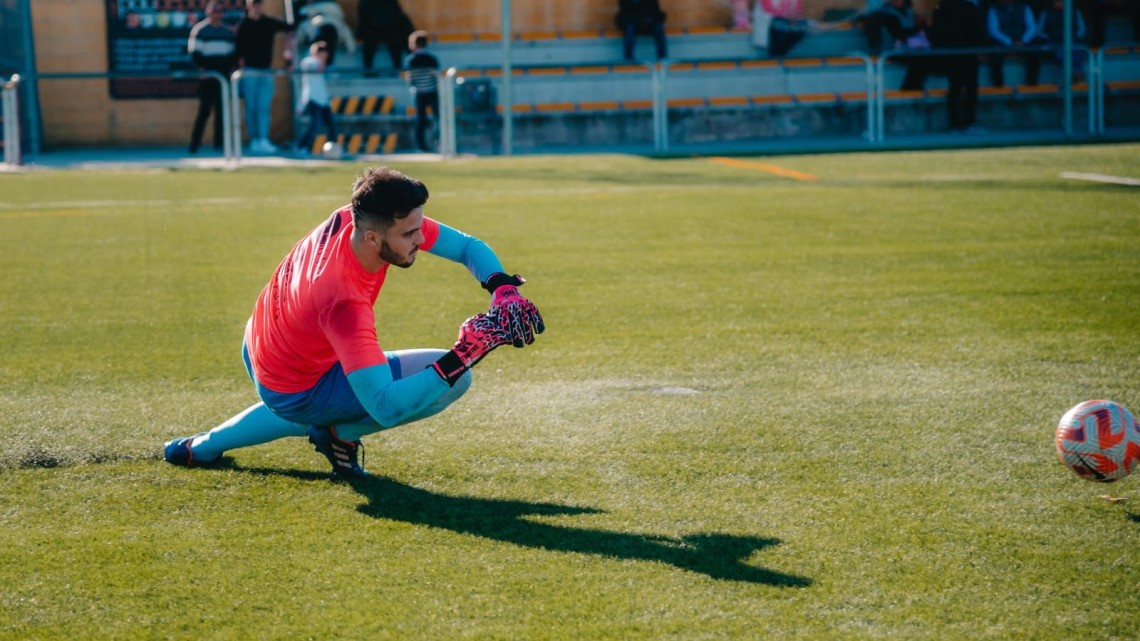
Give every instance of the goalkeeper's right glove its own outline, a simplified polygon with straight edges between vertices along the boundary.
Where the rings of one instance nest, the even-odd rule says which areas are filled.
[[[502,345],[512,343],[512,337],[509,331],[505,330],[484,312],[466,319],[459,329],[458,339],[454,347],[432,365],[439,376],[451,386],[454,386],[461,376],[494,349]]]
[[[500,272],[492,275],[482,286],[492,293],[492,301],[488,314],[499,323],[501,327],[510,333],[515,347],[520,348],[533,343],[535,334],[541,334],[545,328],[544,322],[540,313],[533,303],[519,293],[518,287],[527,281],[518,275],[510,276]]]

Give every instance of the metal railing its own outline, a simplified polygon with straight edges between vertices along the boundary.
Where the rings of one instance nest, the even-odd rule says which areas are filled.
[[[872,139],[875,143],[882,143],[885,139],[885,102],[886,90],[883,82],[886,64],[891,61],[945,58],[951,56],[980,56],[992,54],[1045,56],[1054,53],[1051,47],[1030,47],[1014,49],[999,47],[985,47],[962,49],[927,49],[919,50],[911,49],[893,50],[885,52],[878,58],[876,65],[875,117],[876,129]],[[1089,55],[1088,92],[1089,132],[1095,135],[1096,131],[1095,113],[1097,102],[1097,95],[1100,90],[1099,69],[1094,56]],[[1062,125],[1067,135],[1071,135],[1072,119],[1068,106],[1071,102],[1072,88],[1071,78],[1068,82],[1062,81],[1061,92],[1066,105]],[[1074,45],[1072,49],[1092,53],[1088,48]]]
[[[168,72],[169,73],[147,72],[59,72],[30,74],[24,77],[15,75],[4,87],[5,162],[18,164],[23,161],[17,144],[14,162],[9,160],[7,141],[11,139],[19,140],[21,134],[18,107],[18,85],[36,83],[46,80],[104,79],[110,80],[146,78],[180,80],[199,80],[209,78],[215,79],[219,83],[222,107],[221,112],[223,133],[231,131],[233,127],[230,119],[232,98],[226,78],[220,73],[210,71]],[[236,150],[230,145],[230,135],[224,135],[224,154],[226,161],[232,165],[238,161],[235,152],[240,152],[240,147]]]
[[[21,87],[41,80],[143,78],[186,79],[212,78],[220,81],[225,160],[232,166],[240,165],[242,157],[242,116],[239,84],[242,78],[253,74],[297,78],[302,72],[281,70],[238,70],[228,78],[212,72],[145,73],[103,72],[49,73],[12,77],[3,84],[4,163],[21,164],[19,97]],[[1000,48],[979,48],[954,50],[907,50],[889,51],[875,59],[861,52],[848,53],[844,57],[858,59],[863,65],[862,82],[867,96],[864,137],[872,144],[882,144],[886,138],[886,90],[887,64],[909,58],[970,55],[979,56],[992,53],[1048,55],[1053,50],[1048,48],[1015,50]],[[632,89],[630,95],[651,104],[652,150],[667,153],[670,149],[670,91],[677,66],[708,64],[708,60],[693,61],[672,60],[659,62],[635,63],[644,67],[649,83]],[[440,112],[437,116],[441,153],[450,157],[460,152],[457,86],[469,69],[452,67],[439,73]],[[1095,51],[1082,46],[1072,48],[1087,54],[1088,76],[1089,135],[1103,135],[1105,131],[1104,81],[1101,74],[1107,50],[1126,48],[1129,52],[1140,53],[1140,45],[1131,42],[1109,44]],[[499,94],[497,118],[502,122],[503,150],[510,151],[513,133],[504,124],[515,112],[514,95],[528,88],[526,83],[531,67],[513,69],[518,77],[512,91]],[[757,73],[790,74],[781,63],[772,67],[752,68],[736,67],[742,78],[755,80]],[[336,69],[329,72],[330,77],[356,77],[364,70]],[[1071,100],[1073,85],[1062,82],[1061,93],[1066,100]],[[399,77],[393,76],[387,84],[407,88]],[[1070,133],[1071,113],[1066,107],[1064,127]],[[503,82],[501,74],[487,73],[486,78]],[[753,101],[754,109],[765,108]],[[811,73],[796,69],[794,73]],[[631,66],[625,61],[616,64]]]
[[[1107,83],[1103,77],[1105,58],[1111,51],[1124,49],[1133,54],[1140,54],[1140,42],[1132,41],[1125,42],[1108,42],[1094,52],[1094,55],[1090,57],[1090,65],[1095,65],[1098,73],[1098,77],[1096,85],[1097,95],[1095,107],[1095,119],[1093,129],[1096,135],[1102,135],[1106,134],[1105,111],[1105,91]],[[1140,73],[1136,79],[1140,80]]]
[[[670,151],[670,104],[671,98],[691,98],[695,95],[674,96],[669,90],[682,82],[670,78],[682,68],[699,68],[709,65],[744,62],[740,60],[669,60],[657,62],[629,62],[625,61],[586,65],[590,67],[623,67],[622,79],[638,78],[637,84],[623,79],[623,87],[627,94],[619,100],[614,100],[612,95],[595,97],[596,101],[613,103],[635,101],[648,103],[651,121],[649,145],[655,152],[661,153]],[[458,100],[456,96],[462,83],[471,81],[470,71],[487,72],[486,68],[467,68],[455,66],[439,75],[441,98],[440,118],[441,154],[453,155],[459,152]],[[874,130],[873,87],[875,82],[873,61],[865,53],[849,53],[843,57],[859,60],[862,65],[862,75],[867,101],[865,112],[866,128],[863,136]],[[525,93],[532,73],[543,82],[550,82],[550,76],[542,72],[549,69],[568,69],[567,65],[534,65],[516,70],[512,94]],[[512,95],[500,96],[498,111],[502,118],[516,111]],[[755,70],[739,70],[741,79],[756,81]],[[501,74],[487,74],[486,79],[501,79]],[[785,76],[785,82],[789,72],[782,69],[778,72]],[[586,82],[579,77],[573,83]],[[509,148],[504,140],[503,149]]]

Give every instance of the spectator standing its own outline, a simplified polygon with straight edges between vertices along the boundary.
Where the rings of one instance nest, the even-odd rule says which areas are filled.
[[[1036,20],[1030,7],[1019,0],[998,0],[989,7],[987,18],[987,31],[994,45],[1011,49],[1022,49],[1040,44],[1037,38]],[[993,87],[1004,87],[1004,65],[1005,53],[994,53],[989,55],[990,77]],[[1025,82],[1029,85],[1036,85],[1038,81],[1040,58],[1038,54],[1031,52],[1023,52],[1021,56],[1025,59],[1026,69]]]
[[[929,35],[934,48],[948,50],[986,47],[986,19],[984,11],[975,0],[941,0],[934,10]],[[967,131],[974,128],[976,120],[979,62],[978,55],[974,53],[940,56],[938,62],[948,79],[947,106],[950,128],[954,131]]]
[[[188,42],[188,50],[198,70],[218,73],[228,78],[234,67],[235,37],[234,30],[223,22],[224,9],[221,3],[215,0],[206,5],[207,18],[192,26]],[[199,103],[188,151],[192,154],[197,153],[201,144],[206,123],[212,111],[214,116],[214,147],[220,151],[224,144],[224,136],[222,110],[222,87],[217,79],[207,77],[200,79],[198,89]]]
[[[250,150],[255,153],[274,153],[279,150],[269,141],[270,118],[276,79],[271,72],[276,34],[286,33],[284,53],[287,68],[292,67],[294,28],[293,24],[265,14],[261,0],[246,0],[246,15],[238,26],[236,34],[236,49],[239,65],[243,71],[239,87],[245,106],[246,125],[250,138]]]
[[[619,0],[619,10],[616,16],[615,21],[618,28],[622,32],[623,44],[623,55],[625,60],[634,61],[634,43],[637,35],[651,35],[654,39],[658,60],[666,59],[667,55],[667,46],[664,25],[666,17],[666,12],[662,11],[657,0]]]
[[[335,120],[330,104],[331,98],[325,75],[332,47],[324,41],[318,41],[311,44],[309,55],[302,59],[300,64],[302,89],[297,109],[298,115],[307,114],[309,121],[308,126],[298,141],[297,150],[302,153],[307,153],[312,147],[318,126],[323,123],[328,140],[336,144],[338,138]]]
[[[399,0],[360,0],[358,7],[358,34],[362,42],[362,63],[367,75],[372,75],[374,66],[374,58],[380,44],[384,44],[388,50],[393,69],[399,70],[406,54],[409,35],[414,31],[413,23],[400,5]]]
[[[1064,0],[1053,0],[1049,6],[1044,8],[1038,17],[1037,28],[1037,34],[1039,39],[1049,46],[1056,61],[1063,63],[1064,59]],[[1072,41],[1074,45],[1086,42],[1086,26],[1081,14],[1074,5],[1072,16]],[[1075,78],[1083,77],[1083,71],[1086,60],[1086,51],[1075,49],[1072,52],[1072,66]]]
[[[415,130],[415,138],[418,149],[424,152],[433,151],[428,143],[426,133],[429,124],[427,114],[429,108],[434,118],[438,118],[439,104],[437,73],[440,68],[439,60],[435,55],[427,50],[430,38],[426,31],[417,30],[408,37],[408,46],[411,52],[405,62],[405,76],[413,96],[416,111]]]

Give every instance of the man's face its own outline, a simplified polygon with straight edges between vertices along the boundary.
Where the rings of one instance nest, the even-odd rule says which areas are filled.
[[[406,268],[412,265],[418,252],[419,247],[424,241],[422,229],[424,215],[422,207],[414,209],[407,217],[397,219],[383,234],[376,232],[369,232],[375,235],[375,242],[378,246],[378,256],[385,262],[400,267]]]

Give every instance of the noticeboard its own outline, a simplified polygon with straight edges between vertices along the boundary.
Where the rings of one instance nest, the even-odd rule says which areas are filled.
[[[108,62],[108,71],[114,74],[153,74],[148,77],[113,77],[109,82],[110,98],[118,99],[188,98],[197,94],[197,81],[155,77],[160,74],[197,70],[186,48],[191,28],[204,17],[207,0],[106,0],[106,23]],[[244,0],[221,0],[226,10],[225,22],[234,26],[244,14]]]

